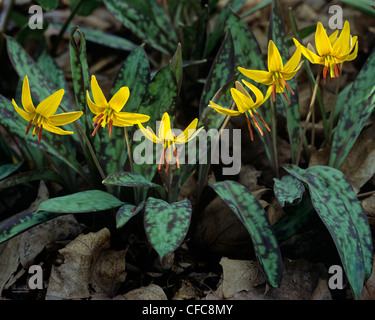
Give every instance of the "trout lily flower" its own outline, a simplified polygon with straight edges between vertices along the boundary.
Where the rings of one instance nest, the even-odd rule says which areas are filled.
[[[74,133],[71,131],[66,131],[58,127],[75,121],[82,115],[82,111],[68,112],[59,114],[55,114],[64,94],[64,90],[62,88],[38,104],[39,105],[35,108],[31,98],[30,88],[27,75],[25,76],[23,82],[21,98],[23,109],[19,108],[14,99],[12,99],[12,103],[17,113],[28,122],[28,124],[25,133],[27,135],[34,124],[34,128],[32,134],[33,136],[38,135],[38,141],[42,140],[43,129],[53,133],[61,135],[68,135]]]
[[[148,121],[150,117],[147,115],[135,113],[121,112],[129,97],[130,93],[129,88],[125,86],[119,89],[107,103],[107,101],[94,75],[91,77],[91,86],[94,102],[91,100],[88,90],[87,93],[87,100],[90,111],[96,115],[93,119],[93,126],[96,126],[92,134],[93,137],[101,125],[104,128],[108,123],[109,137],[111,137],[112,129],[113,126],[124,127],[131,126],[140,122],[144,122]]]
[[[220,106],[212,101],[209,102],[209,106],[218,112],[230,116],[237,116],[241,114],[245,113],[249,132],[250,134],[251,141],[253,141],[253,135],[250,122],[249,115],[253,122],[254,126],[258,129],[263,137],[263,132],[256,118],[257,116],[269,131],[271,130],[266,123],[259,114],[256,110],[259,107],[268,99],[271,94],[272,90],[273,90],[271,86],[268,89],[265,96],[263,94],[257,87],[250,83],[244,80],[242,80],[245,85],[253,92],[256,98],[255,102],[250,95],[245,89],[240,82],[236,81],[236,88],[231,88],[231,95],[234,101],[237,106],[238,110],[227,109]]]
[[[176,159],[177,168],[180,168],[177,151],[176,145],[182,145],[195,138],[203,128],[203,126],[196,130],[198,122],[198,118],[194,119],[182,133],[177,136],[173,133],[171,127],[170,122],[170,118],[168,113],[164,113],[159,127],[158,134],[157,136],[150,127],[144,128],[142,124],[138,121],[138,126],[145,137],[154,143],[161,144],[163,145],[163,150],[159,161],[159,165],[158,169],[160,170],[162,163],[165,163],[165,154],[168,147],[172,146],[173,150],[174,155]],[[169,147],[169,157],[166,166],[166,172],[169,167],[169,163],[172,158],[172,149]]]
[[[293,40],[297,47],[301,48],[303,54],[311,63],[323,65],[323,74],[324,82],[325,84],[328,71],[330,75],[330,80],[336,77],[339,77],[339,71],[341,74],[341,64],[346,61],[350,61],[356,58],[358,51],[358,45],[357,36],[352,37],[350,34],[350,26],[348,21],[345,21],[344,26],[339,36],[338,35],[338,29],[328,37],[322,23],[318,22],[315,35],[315,44],[317,52],[314,49],[310,44],[306,48],[299,43],[295,38]]]
[[[299,69],[302,63],[300,62],[301,58],[301,50],[298,46],[294,53],[289,61],[284,65],[279,51],[276,46],[272,40],[270,40],[268,46],[268,71],[247,69],[240,67],[237,68],[243,75],[255,81],[272,87],[272,98],[275,103],[276,93],[282,93],[289,104],[290,102],[284,91],[288,92],[288,90],[294,95],[293,91],[290,87],[287,82],[288,80],[292,79]]]

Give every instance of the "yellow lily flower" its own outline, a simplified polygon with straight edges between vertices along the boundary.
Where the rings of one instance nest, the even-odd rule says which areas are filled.
[[[294,53],[289,61],[284,65],[283,64],[281,56],[276,46],[271,39],[268,46],[268,71],[247,69],[240,67],[237,68],[242,74],[251,79],[255,81],[272,87],[272,95],[273,101],[275,103],[276,93],[282,93],[289,104],[290,102],[284,90],[289,91],[294,95],[293,91],[287,83],[287,81],[294,77],[294,76],[301,66],[302,62],[300,62],[301,58],[301,50],[298,46]]]
[[[94,75],[92,75],[91,82],[91,87],[95,103],[91,100],[88,90],[87,93],[87,99],[88,105],[92,113],[96,115],[93,119],[93,126],[97,125],[92,134],[93,137],[101,125],[104,128],[108,123],[109,137],[111,137],[112,130],[112,126],[124,127],[131,126],[140,122],[146,122],[151,118],[147,115],[136,113],[120,112],[128,100],[130,93],[129,88],[124,86],[119,89],[107,103],[107,101]]]
[[[301,48],[303,54],[311,63],[324,65],[323,72],[324,83],[325,83],[328,70],[329,70],[331,80],[336,77],[339,77],[339,71],[341,74],[341,64],[345,61],[350,61],[356,58],[358,51],[358,45],[357,36],[352,37],[350,34],[350,26],[348,21],[345,21],[343,29],[338,37],[338,29],[328,37],[322,23],[318,22],[315,35],[315,42],[317,54],[310,44],[307,49],[299,43],[295,38],[293,40],[297,47]]]
[[[237,116],[245,112],[248,127],[250,135],[251,141],[253,141],[253,135],[250,122],[249,115],[253,121],[254,126],[258,129],[262,136],[263,132],[254,114],[262,121],[266,128],[270,131],[269,127],[256,110],[259,107],[268,99],[271,94],[273,88],[270,86],[267,91],[265,97],[263,94],[257,87],[250,83],[244,80],[242,80],[245,85],[255,94],[256,100],[254,101],[250,95],[245,89],[240,82],[236,81],[236,88],[231,88],[231,94],[234,101],[239,111],[224,108],[215,103],[211,101],[209,103],[209,107],[213,108],[218,112],[230,116]]]
[[[33,124],[35,125],[33,132],[33,136],[38,135],[38,142],[42,139],[43,130],[46,130],[56,134],[63,135],[73,134],[73,131],[66,131],[58,127],[75,121],[82,115],[81,111],[70,112],[58,114],[55,114],[64,94],[64,90],[62,88],[38,104],[39,105],[35,108],[31,98],[31,94],[27,75],[24,78],[21,97],[23,109],[19,108],[14,99],[12,99],[12,103],[17,113],[28,122],[28,124],[24,135],[28,134]]]
[[[158,132],[157,136],[152,129],[148,126],[146,130],[138,120],[138,125],[141,131],[147,139],[155,143],[163,145],[163,151],[160,158],[159,163],[158,169],[160,170],[161,164],[165,162],[165,156],[166,150],[171,144],[173,147],[173,152],[176,158],[176,163],[178,168],[180,168],[176,146],[174,145],[180,145],[184,144],[193,139],[199,134],[203,127],[196,129],[198,122],[198,118],[194,119],[182,133],[177,136],[174,135],[171,128],[169,115],[165,112],[163,115]],[[170,150],[169,157],[170,161],[172,157],[172,150]],[[169,164],[167,161],[166,171],[168,170]]]

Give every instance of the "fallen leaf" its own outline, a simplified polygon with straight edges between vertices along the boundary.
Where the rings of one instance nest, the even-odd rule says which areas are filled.
[[[172,299],[173,300],[183,300],[196,299],[194,300],[200,299],[201,291],[194,286],[191,282],[186,280],[182,280],[182,282],[181,286],[177,292]]]
[[[313,293],[312,292],[311,300],[332,300],[332,297],[327,284],[327,280],[321,279],[320,280],[319,278],[318,283]]]
[[[368,197],[366,198],[361,201],[361,204],[363,208],[366,213],[369,220],[369,223],[373,225],[375,224],[375,194]]]
[[[247,291],[253,287],[265,281],[264,277],[258,266],[256,262],[245,260],[236,260],[230,259],[223,257],[220,262],[222,266],[223,270],[223,294],[224,298],[230,298],[236,293],[244,290]]]
[[[109,229],[105,228],[95,233],[81,234],[64,248],[59,251],[64,258],[64,263],[58,267],[52,266],[51,274],[45,300],[80,299],[87,299],[95,295],[96,300],[103,296],[103,299],[114,297],[121,283],[125,281],[126,276],[125,267],[125,250],[117,251],[110,249],[110,234]]]
[[[125,294],[116,296],[113,300],[168,300],[162,288],[154,284],[150,284],[150,285],[132,290]]]

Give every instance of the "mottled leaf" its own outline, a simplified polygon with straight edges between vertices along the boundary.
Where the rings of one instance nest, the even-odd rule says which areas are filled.
[[[147,1],[127,1],[127,2],[120,0],[104,0],[104,3],[108,9],[114,16],[119,21],[127,28],[131,30],[137,36],[156,49],[166,54],[171,54],[174,50],[174,48],[178,41],[176,34],[168,20],[166,14],[156,3]]]
[[[233,77],[235,72],[234,69],[234,52],[232,35],[229,29],[212,65],[206,80],[201,97],[200,102],[199,109],[201,114],[207,106],[209,102],[214,96],[217,91],[223,86]]]
[[[152,246],[159,255],[161,259],[178,248],[183,241],[187,233],[190,223],[192,211],[191,202],[187,199],[179,202],[175,202],[170,204],[162,200],[151,197],[149,197],[146,202],[144,214],[144,226],[149,241]]]
[[[119,229],[123,227],[129,220],[137,214],[143,209],[145,205],[145,201],[143,201],[137,206],[135,206],[131,204],[125,204],[120,207],[116,214],[116,228]]]
[[[339,119],[338,123],[335,129],[333,139],[329,165],[339,169],[343,162],[350,151],[369,117],[374,109],[375,105],[375,77],[373,76],[375,68],[375,51],[373,51],[365,63],[354,81],[351,85],[350,90],[346,97]]]
[[[117,198],[110,194],[106,192],[98,190],[89,190],[87,191],[79,192],[65,196],[49,199],[45,201],[40,204],[37,210],[37,214],[41,211],[46,211],[56,213],[80,213],[101,211],[115,208],[125,204]]]
[[[170,66],[173,73],[174,73],[177,85],[177,91],[179,95],[179,93],[181,88],[182,82],[183,69],[182,60],[182,51],[181,44],[179,43],[176,51],[170,62]]]
[[[328,229],[337,249],[355,298],[358,299],[360,295],[365,277],[369,277],[372,270],[372,258],[373,250],[371,233],[366,214],[346,178],[339,170],[325,166],[314,166],[305,170],[301,169],[294,165],[290,165],[285,167],[288,172],[308,186],[312,203],[320,218]]]
[[[43,9],[47,11],[56,9],[58,5],[59,1],[57,0],[36,0],[36,1]]]
[[[33,181],[46,180],[54,181],[59,183],[65,186],[64,180],[53,170],[49,168],[39,168],[32,171],[27,172],[23,172],[12,176],[0,181],[0,189],[9,188],[20,184],[29,182]]]
[[[284,208],[285,204],[293,204],[298,203],[301,201],[303,194],[305,190],[304,186],[299,180],[294,177],[290,175],[286,175],[279,179],[274,178],[275,185],[274,183],[274,193],[280,205]]]
[[[253,243],[258,262],[265,276],[272,287],[278,287],[281,281],[282,273],[281,255],[278,243],[270,223],[264,210],[253,194],[242,185],[234,181],[227,180],[209,185],[224,201],[232,210],[244,225],[249,233]]]

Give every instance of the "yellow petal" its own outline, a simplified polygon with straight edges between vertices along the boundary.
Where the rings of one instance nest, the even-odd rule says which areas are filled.
[[[215,103],[211,101],[210,101],[208,106],[212,108],[216,111],[222,114],[228,115],[231,116],[236,116],[241,114],[241,112],[239,111],[228,109],[222,107]]]
[[[339,31],[337,29],[336,31],[332,33],[329,37],[330,42],[332,46],[333,46],[336,39]]]
[[[296,46],[301,48],[301,52],[311,63],[316,64],[324,64],[324,57],[321,57],[316,54],[310,50],[301,45],[295,38],[293,40]]]
[[[187,133],[188,134],[188,138],[186,140],[186,135],[182,134],[180,134],[175,142],[177,144],[183,144],[194,139],[201,131],[204,127],[203,126],[196,130],[194,129],[189,129]]]
[[[91,82],[91,86],[93,97],[95,104],[101,107],[106,107],[108,104],[106,99],[94,75],[92,75]]]
[[[53,126],[59,126],[64,125],[75,121],[84,113],[81,111],[78,111],[74,112],[70,112],[58,114],[52,116],[48,118],[47,122]]]
[[[109,106],[114,110],[118,112],[122,109],[128,100],[130,93],[129,88],[127,87],[121,87],[115,94],[111,99],[109,102]]]
[[[267,90],[266,94],[263,99],[263,100],[259,102],[259,104],[257,103],[254,107],[254,109],[258,108],[260,106],[266,102],[266,101],[270,96],[272,92],[272,86],[269,86]]]
[[[121,112],[114,112],[115,118],[116,120],[129,124],[136,124],[139,122],[138,121],[142,123],[147,121],[151,118],[147,115],[137,113]]]
[[[23,83],[21,101],[22,99],[22,105],[25,110],[30,113],[31,113],[35,112],[35,108],[32,101],[31,96],[28,79],[27,75],[26,77],[25,75]]]
[[[246,91],[242,84],[238,81],[236,81],[235,84],[235,88],[248,97],[250,97],[249,93]]]
[[[43,116],[47,118],[51,116],[56,112],[64,94],[64,89],[61,89],[56,92],[41,102],[39,104],[36,109],[36,112]]]
[[[290,59],[285,65],[283,71],[282,69],[282,73],[285,72],[291,72],[295,71],[299,64],[301,59],[301,46],[297,46],[296,49],[296,50]]]
[[[87,101],[89,108],[91,111],[93,113],[97,115],[104,113],[105,109],[106,109],[105,107],[101,107],[95,104],[91,99],[88,91],[86,91],[87,95]]]
[[[160,139],[166,139],[168,134],[169,137],[170,135],[171,129],[170,122],[170,118],[168,113],[166,111],[163,115],[162,119],[159,126],[158,135]]]
[[[336,41],[333,46],[333,55],[336,56],[342,56],[348,54],[350,47],[349,48],[350,42],[350,29],[349,22],[345,20],[344,26],[342,30],[340,35]]]
[[[243,113],[249,109],[252,108],[255,103],[251,97],[248,97],[236,89],[234,88],[231,89],[231,94],[233,99],[236,104],[239,111],[239,112]]]
[[[317,49],[318,54],[321,56],[325,56],[331,54],[332,54],[332,47],[329,39],[326,32],[323,27],[322,23],[318,22],[318,23],[315,35],[315,45]]]
[[[346,61],[350,61],[354,60],[357,56],[358,52],[358,42],[356,42],[355,46],[354,51],[350,54],[349,55],[346,59]]]
[[[12,99],[12,103],[17,113],[24,119],[29,122],[32,120],[35,114],[36,113],[29,113],[18,107],[14,99]]]
[[[244,80],[242,80],[247,87],[255,94],[256,98],[255,104],[256,104],[264,99],[263,93],[254,85]]]
[[[46,122],[44,122],[43,125],[43,130],[46,130],[53,133],[60,135],[69,135],[75,133],[72,131],[67,131],[55,126],[53,126],[49,124]]]
[[[198,119],[197,118],[193,120],[180,135],[177,136],[177,141],[182,142],[180,141],[187,142],[189,138],[195,131],[196,127],[198,123]]]
[[[269,41],[268,50],[268,66],[269,72],[279,71],[282,70],[283,66],[282,59],[278,49],[272,40]]]
[[[260,83],[267,85],[271,85],[273,81],[272,79],[272,75],[271,73],[267,71],[257,70],[246,69],[241,67],[238,67],[238,69],[242,74],[248,78]]]
[[[141,131],[146,138],[155,143],[163,143],[163,140],[158,138],[154,133],[147,129],[143,127],[143,125],[138,121],[137,123]]]

